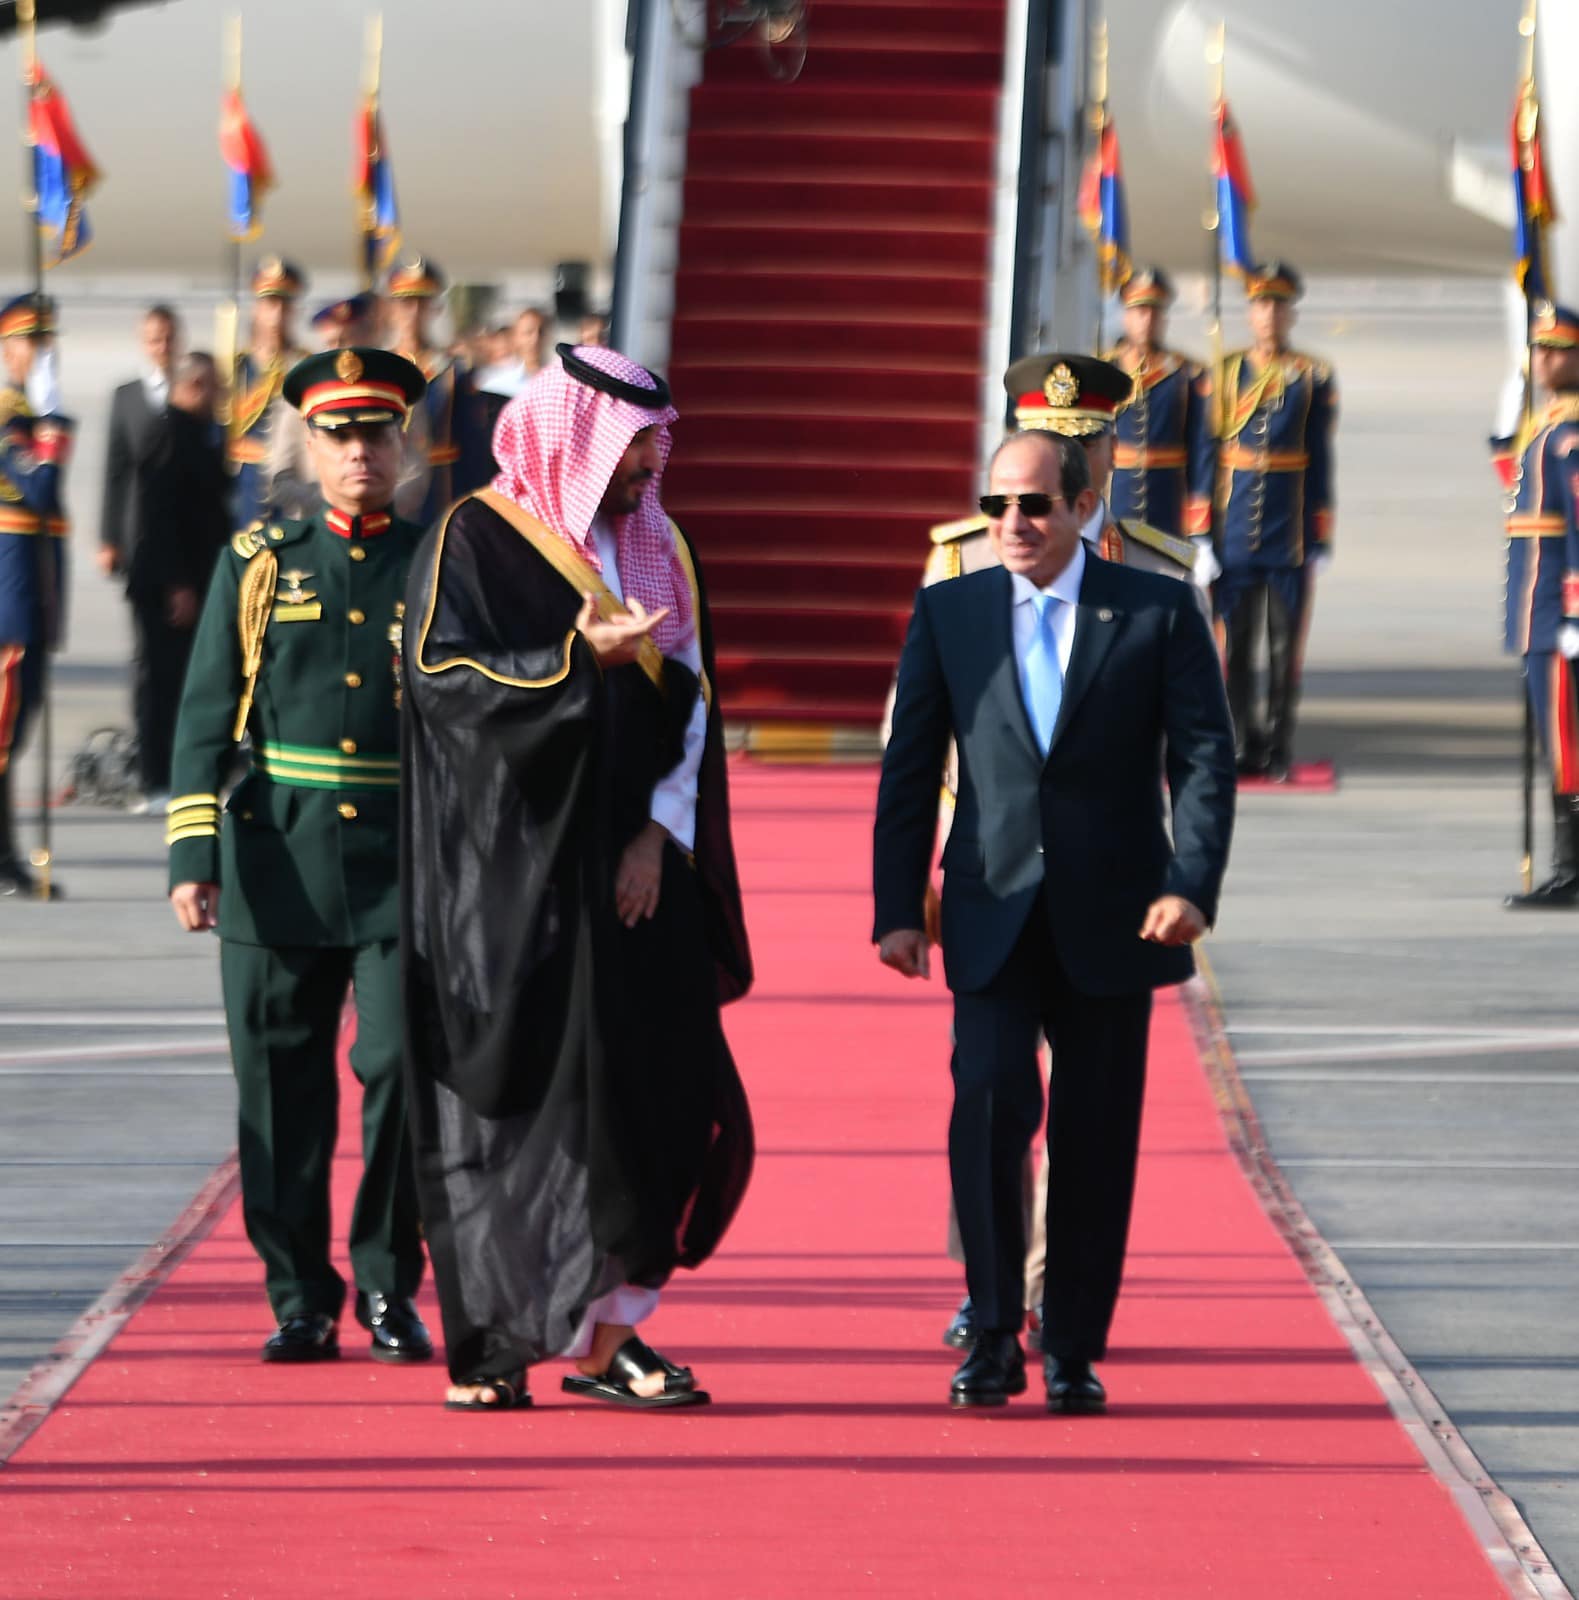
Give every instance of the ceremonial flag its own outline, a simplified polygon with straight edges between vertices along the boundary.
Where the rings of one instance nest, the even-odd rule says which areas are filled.
[[[1118,141],[1114,124],[1104,118],[1098,141],[1087,162],[1080,187],[1079,216],[1096,243],[1100,262],[1100,281],[1103,292],[1110,294],[1121,288],[1134,273],[1129,248],[1127,204]]]
[[[356,153],[355,184],[360,204],[360,228],[364,244],[364,265],[370,284],[378,272],[392,263],[399,250],[401,237],[393,174],[385,144],[376,94],[368,94],[358,115],[355,132]]]
[[[1513,111],[1511,138],[1515,210],[1514,235],[1514,277],[1522,288],[1528,301],[1550,299],[1545,254],[1546,226],[1557,219],[1544,167],[1535,82],[1532,75],[1522,82]]]
[[[39,227],[53,238],[53,250],[49,265],[58,265],[87,247],[92,237],[84,204],[86,197],[96,185],[100,176],[78,137],[68,105],[37,61],[30,69],[29,135],[34,149],[34,174]]]
[[[264,196],[275,185],[272,167],[261,136],[250,118],[239,89],[230,89],[224,96],[219,136],[222,157],[230,172],[230,237],[239,243],[256,239],[262,231],[261,207]]]
[[[1221,99],[1217,102],[1215,139],[1212,166],[1216,189],[1220,261],[1226,269],[1241,275],[1248,273],[1255,264],[1248,232],[1248,216],[1256,203],[1245,154],[1236,125],[1231,117],[1226,101]]]

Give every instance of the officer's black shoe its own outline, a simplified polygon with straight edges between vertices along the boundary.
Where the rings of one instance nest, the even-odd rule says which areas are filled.
[[[399,1363],[425,1362],[432,1359],[434,1352],[433,1342],[412,1301],[391,1299],[379,1293],[371,1294],[359,1291],[356,1300],[356,1320],[372,1334],[370,1353],[375,1360]]]
[[[1245,754],[1236,758],[1236,772],[1239,777],[1257,778],[1267,776],[1270,770],[1270,764],[1265,756],[1257,754]]]
[[[1509,909],[1533,909],[1566,910],[1579,908],[1579,871],[1560,871],[1528,892],[1506,896],[1503,904]]]
[[[1047,1393],[1047,1410],[1054,1413],[1075,1414],[1097,1414],[1105,1411],[1107,1402],[1105,1389],[1093,1371],[1090,1362],[1047,1355],[1044,1359],[1044,1375]]]
[[[282,1320],[276,1332],[264,1344],[261,1354],[265,1362],[288,1363],[311,1363],[337,1359],[340,1354],[335,1319],[324,1313],[310,1313],[288,1317]]]
[[[1287,784],[1291,778],[1291,765],[1286,758],[1273,757],[1269,760],[1265,768],[1265,774],[1273,784]]]
[[[978,1331],[967,1358],[955,1373],[951,1383],[950,1404],[955,1408],[1004,1406],[1010,1397],[1024,1392],[1027,1386],[1024,1355],[1017,1333]]]
[[[972,1301],[967,1294],[944,1333],[941,1341],[946,1347],[961,1350],[968,1348],[975,1336],[976,1328]]]

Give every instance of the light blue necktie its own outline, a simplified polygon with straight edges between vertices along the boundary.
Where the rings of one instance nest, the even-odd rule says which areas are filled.
[[[1032,602],[1036,612],[1035,628],[1022,665],[1022,691],[1033,733],[1043,756],[1049,751],[1063,695],[1063,677],[1053,625],[1054,609],[1060,602],[1049,593],[1038,593]]]

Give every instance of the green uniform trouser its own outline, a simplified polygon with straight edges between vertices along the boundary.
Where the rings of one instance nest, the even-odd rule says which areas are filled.
[[[265,1265],[267,1291],[277,1320],[316,1312],[338,1317],[345,1299],[345,1283],[331,1263],[330,1179],[338,1126],[338,1083],[335,1057],[340,1013],[348,982],[354,989],[358,1027],[350,1064],[364,1091],[362,1118],[363,1173],[350,1221],[349,1250],[358,1289],[395,1298],[414,1296],[424,1270],[419,1218],[405,1112],[398,947],[394,939],[350,948],[266,947],[221,940],[222,985],[233,1065],[239,1093],[239,1158],[246,1232]]]

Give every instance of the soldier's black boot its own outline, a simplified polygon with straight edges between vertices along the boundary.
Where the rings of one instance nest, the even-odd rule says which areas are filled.
[[[1508,909],[1579,909],[1579,795],[1553,795],[1554,828],[1553,875],[1528,892],[1506,897],[1504,904]]]
[[[12,777],[9,771],[0,772],[0,898],[23,898],[36,894],[36,882],[23,860],[16,845],[12,796]]]

